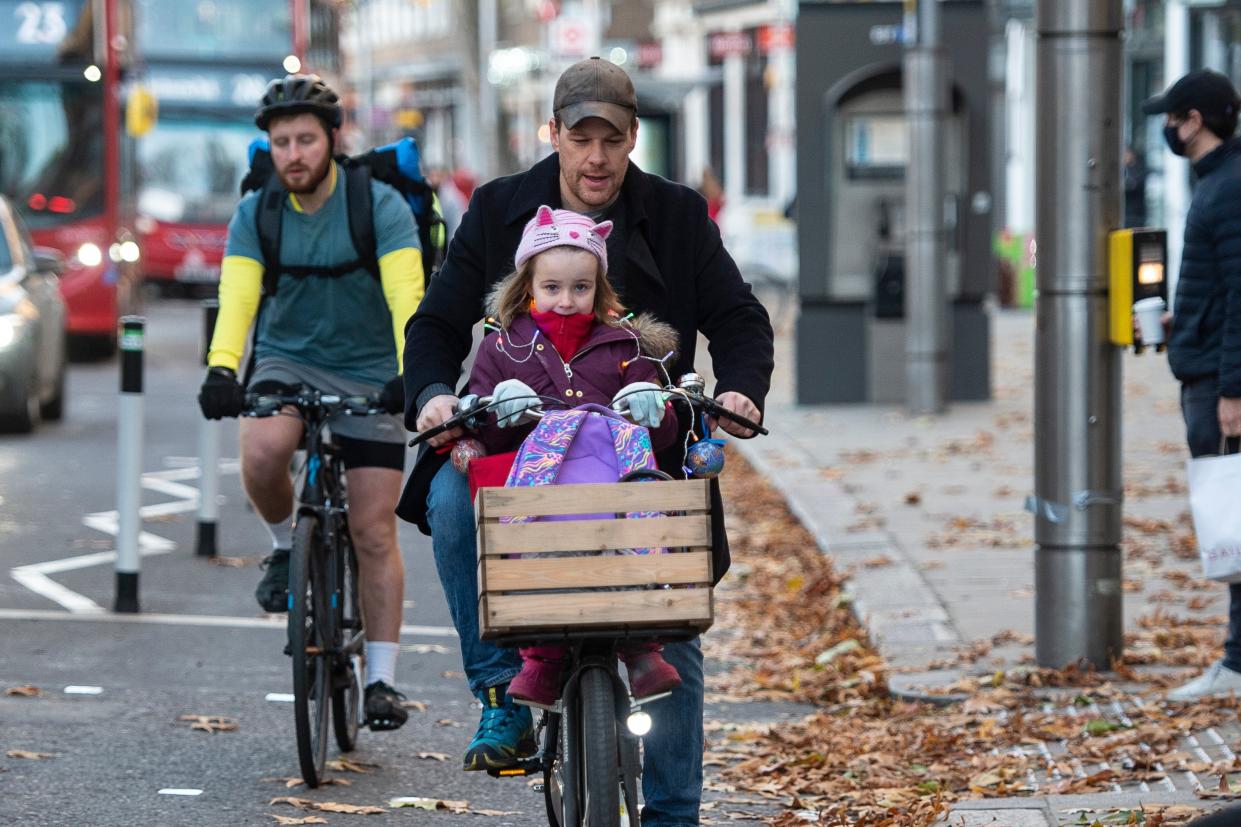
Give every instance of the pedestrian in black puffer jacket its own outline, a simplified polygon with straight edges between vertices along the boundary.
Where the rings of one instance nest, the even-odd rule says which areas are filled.
[[[1187,214],[1181,265],[1168,344],[1169,365],[1181,385],[1181,403],[1192,457],[1220,454],[1223,437],[1241,437],[1241,144],[1234,137],[1241,100],[1229,80],[1219,73],[1202,69],[1179,79],[1166,93],[1147,102],[1142,109],[1148,114],[1166,114],[1164,136],[1172,153],[1189,158],[1199,180]],[[1184,702],[1241,692],[1241,584],[1230,584],[1230,622],[1223,657],[1195,680],[1168,692],[1168,701]]]
[[[1205,379],[1217,380],[1220,397],[1241,398],[1241,141],[1231,136],[1192,164],[1198,182],[1186,219],[1181,265],[1168,348],[1169,364],[1176,378],[1184,383]]]

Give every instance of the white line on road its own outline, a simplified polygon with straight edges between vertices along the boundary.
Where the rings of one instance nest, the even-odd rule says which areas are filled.
[[[75,621],[182,626],[195,626],[228,628],[285,629],[287,624],[284,616],[260,617],[246,617],[199,615],[159,614],[113,614],[105,612],[97,613],[82,613],[69,611],[0,609],[0,620],[59,621]],[[454,628],[445,626],[407,625],[400,627],[400,635],[412,637],[434,637],[453,638],[458,637]]]
[[[12,578],[28,589],[74,613],[93,615],[103,614],[105,610],[91,599],[52,580],[49,575],[82,568],[113,563],[116,559],[116,550],[82,555],[20,566],[10,569]],[[177,498],[173,501],[140,507],[140,519],[154,519],[198,510],[199,490],[178,481],[198,478],[199,468],[193,466],[143,473],[141,483],[144,488]],[[89,528],[115,537],[118,532],[118,515],[116,509],[84,515],[82,523]],[[175,541],[144,531],[139,533],[139,555],[144,556],[168,553],[178,548]],[[220,461],[220,472],[235,473],[240,469],[238,459]]]

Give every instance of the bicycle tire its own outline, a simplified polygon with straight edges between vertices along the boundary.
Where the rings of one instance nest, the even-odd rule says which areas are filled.
[[[361,684],[365,678],[365,647],[352,654],[342,654],[334,666],[334,688],[332,698],[332,718],[336,742],[342,752],[352,751],[356,746],[364,692]],[[335,568],[338,599],[335,611],[337,645],[343,648],[356,631],[362,631],[363,625],[357,582],[357,560],[348,531],[347,522],[342,520],[339,530],[342,541]]]
[[[298,757],[303,781],[311,788],[317,787],[322,779],[326,759],[327,733],[331,708],[329,657],[326,653],[331,636],[331,625],[324,599],[326,595],[320,524],[315,515],[300,515],[295,526],[290,563],[288,630],[293,665],[294,715]]]
[[[581,719],[579,784],[576,788],[581,791],[579,811],[586,827],[618,827],[620,820],[621,785],[618,762],[619,750],[614,687],[611,677],[603,668],[588,668],[582,674],[579,687]]]

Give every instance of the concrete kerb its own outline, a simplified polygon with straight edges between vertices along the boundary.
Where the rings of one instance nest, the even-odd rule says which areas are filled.
[[[832,543],[819,511],[824,502],[847,500],[856,503],[856,498],[834,481],[824,480],[815,469],[802,466],[798,457],[804,456],[791,436],[774,431],[759,444],[757,440],[736,440],[731,443],[778,490],[792,513],[814,538],[821,552],[830,556],[842,569],[853,568],[844,585],[852,613],[869,631],[872,641],[891,669],[919,666],[938,653],[956,650],[964,644],[946,609],[894,536],[882,529],[846,542]],[[967,695],[936,691],[960,680],[964,672],[955,669],[889,674],[889,694],[902,700],[948,704],[965,700]],[[889,566],[867,568],[863,562],[882,551],[894,558]],[[820,490],[831,496],[817,496]]]

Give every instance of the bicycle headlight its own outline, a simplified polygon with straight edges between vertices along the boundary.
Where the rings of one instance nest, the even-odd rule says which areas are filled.
[[[102,263],[103,259],[103,253],[99,246],[90,242],[86,242],[80,246],[76,252],[77,261],[83,266],[88,267],[95,267]]]
[[[627,719],[627,728],[633,734],[640,737],[646,735],[652,729],[652,720],[649,714],[642,710],[638,710],[631,713]]]

